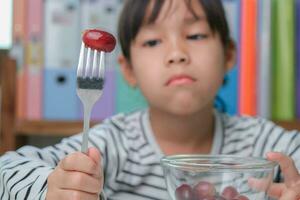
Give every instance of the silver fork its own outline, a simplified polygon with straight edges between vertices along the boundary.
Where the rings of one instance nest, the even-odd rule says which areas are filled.
[[[81,101],[83,105],[84,113],[84,118],[83,137],[82,141],[81,152],[87,153],[88,145],[88,133],[90,125],[90,118],[92,109],[94,105],[103,93],[104,75],[105,70],[104,61],[105,52],[101,51],[93,50],[87,46],[87,53],[85,53],[85,44],[82,42],[81,46],[78,66],[77,71],[77,94]],[[93,54],[93,58],[91,58],[91,54]],[[87,55],[85,60],[85,54]]]

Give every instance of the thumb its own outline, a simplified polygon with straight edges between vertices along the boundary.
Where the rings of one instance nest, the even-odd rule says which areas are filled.
[[[100,153],[98,149],[94,147],[92,147],[88,149],[87,155],[98,165],[100,165],[100,160],[101,158]]]
[[[91,158],[97,165],[99,168],[99,169],[98,173],[93,176],[96,177],[96,178],[101,180],[101,188],[103,188],[103,172],[100,162],[101,164],[101,156],[100,152],[97,148],[93,147],[92,147],[88,149],[87,156]],[[101,189],[100,193],[102,191]]]

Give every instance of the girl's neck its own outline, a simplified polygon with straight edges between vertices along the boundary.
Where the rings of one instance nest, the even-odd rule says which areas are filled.
[[[209,153],[212,145],[214,130],[214,117],[213,108],[209,107],[196,114],[187,116],[176,116],[161,112],[150,107],[149,112],[150,121],[155,137],[162,150],[166,154],[191,153]]]

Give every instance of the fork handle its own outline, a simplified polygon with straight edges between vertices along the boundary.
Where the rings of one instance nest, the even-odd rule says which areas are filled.
[[[84,106],[83,110],[84,108],[84,121],[83,136],[81,150],[81,152],[86,153],[87,153],[88,149],[88,133],[90,125],[90,119],[92,107],[93,106],[87,103],[82,106]]]

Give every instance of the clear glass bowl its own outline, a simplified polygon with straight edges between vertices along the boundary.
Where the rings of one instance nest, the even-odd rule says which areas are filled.
[[[273,180],[274,169],[277,164],[262,158],[252,157],[242,157],[227,155],[174,155],[162,158],[161,163],[163,167],[168,192],[172,200],[267,200],[268,198],[266,192]],[[259,184],[255,188],[252,186],[253,180],[259,180]]]

